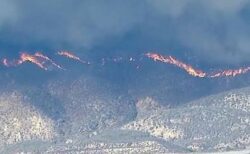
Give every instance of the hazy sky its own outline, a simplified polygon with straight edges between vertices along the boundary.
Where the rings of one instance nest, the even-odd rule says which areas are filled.
[[[208,71],[221,69],[236,68],[250,64],[250,25],[250,2],[246,0],[139,0],[76,0],[72,1],[64,0],[44,0],[40,1],[28,0],[0,0],[0,57],[17,58],[21,50],[33,53],[38,50],[42,51],[47,55],[60,64],[65,64],[55,54],[57,50],[65,49],[70,50],[82,58],[100,62],[101,59],[116,56],[137,58],[143,53],[153,51],[168,55],[172,55],[198,68]],[[249,85],[248,75],[237,78],[223,78],[216,80],[192,78],[184,71],[168,65],[145,60],[140,70],[136,70],[134,66],[123,64],[111,64],[101,68],[94,66],[89,67],[73,63],[70,69],[75,69],[78,74],[88,70],[100,79],[104,78],[129,92],[131,87],[140,94],[162,96],[164,101],[168,99],[184,101],[228,89]],[[35,66],[28,65],[12,72],[1,66],[8,78],[12,77],[24,85],[33,84],[41,80],[47,80],[51,72],[34,71]],[[73,78],[78,76],[69,71],[68,75]],[[61,73],[59,77],[66,77]]]
[[[196,57],[204,63],[232,64],[243,63],[248,63],[250,54],[249,47],[250,36],[249,23],[250,2],[246,0],[180,0],[176,1],[166,0],[122,1],[124,0],[82,0],[68,1],[64,0],[44,1],[22,0],[23,1],[11,0],[1,0],[0,11],[0,48],[3,54],[8,54],[17,53],[21,50],[44,50],[48,52],[54,52],[55,50],[65,48],[74,50],[76,52],[94,52],[94,51],[111,53],[119,51],[128,53],[143,52],[149,50],[153,50],[165,53],[170,53],[179,56],[189,54]]]

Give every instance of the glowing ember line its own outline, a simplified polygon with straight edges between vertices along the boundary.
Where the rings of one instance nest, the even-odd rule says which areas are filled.
[[[7,59],[5,57],[2,61],[3,65],[7,67],[9,67],[9,63]]]
[[[80,62],[86,64],[86,63],[89,64],[88,62],[82,60],[78,57],[72,53],[68,51],[61,51],[56,53],[58,54],[58,55],[66,57]]]
[[[184,63],[178,60],[171,56],[163,56],[159,54],[155,53],[149,53],[145,54],[147,57],[152,59],[155,61],[159,61],[170,64],[174,65],[182,69],[183,69],[189,74],[196,77],[202,77],[214,78],[227,77],[231,76],[233,77],[244,74],[248,72],[250,72],[250,66],[248,67],[236,69],[223,70],[215,73],[205,73],[205,72],[201,70],[195,69],[190,65]]]
[[[45,70],[46,70],[48,69],[44,66],[44,62],[38,59],[36,56],[25,53],[21,53],[20,58],[21,59],[19,59],[17,64],[19,65],[25,62],[30,62],[35,64],[39,67]]]
[[[157,53],[147,53],[143,55],[154,60],[173,65],[185,71],[190,75],[196,77],[203,78],[205,77],[210,78],[233,77],[250,72],[250,66],[237,69],[231,69],[218,71],[213,73],[209,73],[202,70],[197,69],[192,66],[181,61],[172,56],[164,56]],[[23,52],[24,53],[20,53],[20,55],[19,59],[10,61],[8,59],[4,58],[2,60],[2,64],[7,67],[15,67],[22,64],[26,62],[29,62],[34,64],[40,68],[47,70],[51,64],[57,68],[65,70],[65,69],[56,63],[51,59],[47,56],[41,53],[42,52],[37,52],[34,54],[30,54]],[[61,51],[56,53],[59,55],[70,59],[72,59],[78,61],[85,64],[89,64],[89,62],[84,61],[72,53],[68,51]],[[123,61],[125,59],[122,57],[117,57],[115,58],[102,58],[102,64],[100,65],[104,65],[107,61],[112,61],[116,63]],[[132,57],[128,57],[130,58],[129,59],[125,61],[132,62],[138,61]]]
[[[226,76],[232,76],[234,77],[238,75],[244,74],[250,71],[250,67],[245,67],[247,68],[241,68],[233,70],[225,70],[215,73],[214,73],[210,75],[209,76],[209,77],[214,78],[216,78]]]
[[[60,69],[64,69],[62,67],[57,64],[52,60],[48,57],[44,55],[43,54],[38,52],[33,55],[23,52],[24,53],[20,53],[20,56],[18,60],[8,61],[5,57],[2,61],[3,65],[7,67],[17,67],[17,66],[22,64],[26,62],[28,62],[32,63],[36,65],[40,68],[45,69],[43,70],[48,70],[48,64],[47,62],[51,63],[54,66]]]
[[[37,52],[34,54],[37,58],[38,57],[42,58],[50,62],[51,64],[60,69],[65,69],[63,68],[59,65],[54,62],[53,60],[39,52]]]
[[[147,57],[153,59],[155,61],[159,61],[170,64],[174,65],[184,70],[189,74],[196,77],[200,77],[201,78],[206,77],[206,73],[201,70],[195,69],[190,65],[184,63],[178,60],[171,56],[163,56],[159,54],[155,53],[149,53],[145,54]]]

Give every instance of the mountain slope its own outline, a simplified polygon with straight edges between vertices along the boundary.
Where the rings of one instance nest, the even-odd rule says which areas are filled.
[[[91,133],[101,131],[108,128],[118,127],[123,124],[128,122],[133,119],[136,115],[136,109],[133,101],[129,96],[125,95],[117,90],[112,88],[111,85],[104,80],[94,78],[86,75],[76,79],[72,81],[54,81],[50,82],[47,86],[48,91],[50,95],[58,100],[63,104],[65,111],[65,120],[66,118],[65,130],[66,134],[72,135],[73,134],[91,135]]]
[[[225,150],[244,149],[250,145],[250,100],[248,99],[250,96],[250,88],[245,88],[243,89],[235,90],[207,97],[176,108],[167,109],[158,107],[158,109],[150,110],[143,110],[139,112],[136,120],[122,127],[122,129],[129,130],[136,130],[149,133],[153,136],[164,139],[164,140],[173,142],[175,144],[182,146],[188,150],[195,151],[216,151],[220,150],[225,151]],[[137,107],[139,111],[150,104],[156,104],[153,100],[149,98],[138,103]]]
[[[64,109],[64,125],[55,125],[55,119],[52,120],[32,107],[31,103],[25,103],[34,99],[28,99],[28,97],[20,93],[3,93],[0,98],[3,106],[8,106],[1,109],[2,117],[7,117],[9,122],[4,124],[11,128],[14,127],[14,135],[10,135],[11,140],[5,137],[9,135],[1,136],[2,144],[10,143],[6,152],[11,153],[18,151],[22,152],[59,153],[75,153],[79,152],[88,153],[141,153],[194,152],[212,152],[238,150],[248,149],[250,145],[250,87],[241,89],[234,90],[202,98],[180,106],[171,108],[162,106],[153,99],[149,97],[142,99],[135,103],[127,96],[121,95],[120,91],[110,88],[108,84],[100,80],[100,82],[93,82],[98,80],[87,77],[81,77],[76,80],[68,82],[64,81],[52,82],[47,85],[49,95],[59,102],[60,102]],[[25,121],[34,115],[42,118],[38,133],[28,130],[26,126],[33,127],[31,120]],[[18,118],[22,117],[25,125],[16,129],[16,124],[14,115],[19,115]],[[31,134],[31,138],[24,136],[21,141],[16,137],[19,132],[24,132],[25,135]],[[65,133],[58,133],[58,139],[55,129],[60,126]],[[2,130],[2,135],[7,131]],[[20,113],[27,112],[27,114],[18,114]],[[53,137],[54,142],[50,142]],[[12,112],[14,114],[6,114]]]
[[[39,112],[35,107],[30,104],[28,97],[17,91],[9,92],[1,93],[0,98],[0,126],[1,124],[0,131],[0,145],[2,146],[8,144],[13,144],[31,140],[52,140],[56,135],[54,127],[54,121]]]

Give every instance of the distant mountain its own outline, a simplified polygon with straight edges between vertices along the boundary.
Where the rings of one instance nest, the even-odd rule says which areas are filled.
[[[91,135],[91,133],[100,131],[106,129],[110,128],[117,127],[132,120],[136,117],[137,111],[136,113],[135,102],[127,95],[119,92],[119,88],[116,89],[104,80],[98,79],[88,76],[82,76],[72,81],[68,81],[63,80],[59,81],[52,81],[48,83],[47,88],[50,95],[55,98],[63,104],[65,111],[65,134],[74,134]]]
[[[40,90],[45,92],[40,92],[37,90],[19,90],[22,92],[5,92],[0,97],[0,102],[4,107],[1,108],[1,117],[3,125],[1,133],[1,145],[8,145],[3,149],[3,153],[24,152],[57,153],[112,153],[150,153],[195,152],[213,152],[250,149],[250,88],[237,89],[210,96],[175,107],[171,107],[163,106],[149,96],[136,102],[117,88],[102,80],[96,79],[89,76],[83,76],[73,80],[50,81]],[[60,110],[56,111],[52,110],[57,105],[61,105]],[[30,117],[38,117],[30,121]],[[36,96],[32,99],[32,94],[36,94]],[[44,106],[38,105],[44,102]],[[59,112],[58,116],[52,116]],[[48,107],[50,103],[52,106]]]
[[[40,112],[35,107],[31,105],[28,97],[17,91],[1,93],[0,98],[0,126],[1,124],[0,131],[0,145],[2,149],[4,146],[12,144],[20,143],[25,141],[36,140],[49,141],[53,139],[57,135],[54,127],[55,127],[53,120],[48,117]]]
[[[133,121],[122,127],[122,129],[129,130],[135,130],[149,133],[149,134],[158,138],[161,138],[174,144],[181,146],[189,151],[223,151],[240,149],[244,149],[250,146],[250,88],[245,88],[243,89],[235,90],[211,96],[195,101],[189,103],[189,104],[169,109],[161,107],[156,108],[153,104],[157,104],[152,99],[148,98],[139,102],[137,106],[139,111],[138,116],[135,121]],[[141,110],[146,108],[150,110]]]

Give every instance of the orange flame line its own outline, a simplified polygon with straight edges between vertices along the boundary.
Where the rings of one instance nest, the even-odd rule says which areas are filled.
[[[190,65],[183,62],[171,56],[164,56],[157,53],[147,53],[144,55],[155,61],[159,61],[165,63],[171,64],[176,66],[184,70],[190,75],[196,77],[205,78],[203,77],[212,78],[217,78],[221,77],[230,76],[234,77],[239,75],[244,74],[250,71],[250,66],[248,67],[236,69],[232,69],[224,70],[213,73],[207,73],[201,70],[197,69],[196,69]],[[49,70],[46,66],[46,62],[49,62],[54,66],[60,69],[64,69],[59,65],[57,64],[51,59],[47,56],[42,54],[41,52],[37,52],[33,55],[24,52],[20,54],[20,58],[17,60],[12,61],[8,61],[6,58],[2,59],[2,64],[7,67],[16,66],[23,64],[25,62],[30,62],[45,70]],[[87,62],[81,60],[81,59],[70,52],[66,51],[61,51],[56,53],[59,55],[72,59],[76,60],[82,63],[86,63]],[[111,59],[115,62],[117,62],[121,60],[120,58],[114,58],[116,59]],[[133,61],[136,59],[130,58],[129,61]],[[89,64],[88,61],[87,64]]]
[[[58,54],[58,55],[66,57],[71,59],[76,60],[82,63],[87,64],[85,63],[89,64],[90,63],[82,60],[78,57],[72,53],[68,51],[61,51],[56,53]]]
[[[37,58],[36,56],[25,53],[21,53],[20,58],[21,59],[19,59],[17,64],[19,65],[25,62],[30,62],[35,64],[39,67],[45,70],[46,70],[48,69],[44,66],[44,62],[38,59]]]
[[[48,57],[44,55],[40,52],[36,52],[34,55],[37,57],[39,57],[44,59],[50,62],[51,64],[60,69],[64,69],[63,70],[65,69],[63,68],[59,65],[54,62],[53,60]]]
[[[37,52],[33,55],[23,52],[19,54],[21,55],[20,56],[18,60],[10,61],[8,61],[5,57],[2,61],[3,65],[7,67],[11,67],[11,66],[15,67],[22,64],[26,62],[28,62],[32,63],[36,65],[40,68],[45,70],[49,70],[48,69],[45,65],[46,62],[50,62],[53,65],[60,69],[64,69],[59,65],[57,64],[48,57],[39,52]]]
[[[250,71],[250,67],[245,67],[247,68],[241,68],[233,70],[225,70],[215,73],[212,74],[208,77],[213,78],[227,76],[232,76],[234,77],[238,75],[244,74]]]
[[[148,54],[144,54],[148,57],[154,60],[155,61],[160,61],[166,63],[172,64],[182,69],[183,69],[189,74],[196,77],[200,77],[201,78],[206,77],[206,73],[201,70],[195,69],[190,65],[184,63],[178,60],[171,56],[163,56],[159,54],[155,53],[146,53]]]
[[[148,56],[147,57],[152,59],[155,61],[160,61],[162,62],[171,64],[176,66],[182,69],[183,69],[189,74],[196,77],[201,77],[216,78],[223,77],[227,76],[227,77],[231,76],[234,77],[239,75],[244,74],[250,71],[250,67],[248,67],[236,69],[223,70],[215,73],[205,73],[205,72],[201,70],[195,69],[190,65],[184,63],[178,60],[171,56],[163,56],[159,54],[155,53],[148,53],[144,55]]]

